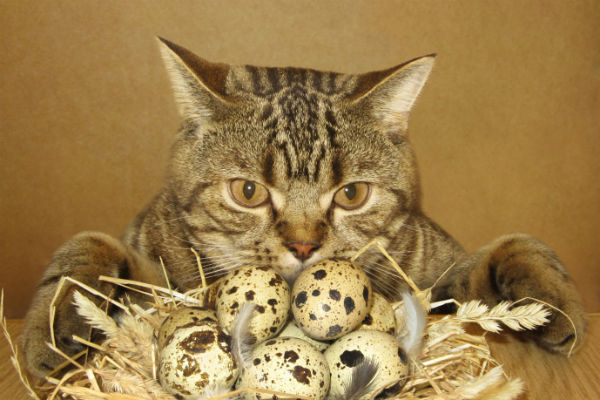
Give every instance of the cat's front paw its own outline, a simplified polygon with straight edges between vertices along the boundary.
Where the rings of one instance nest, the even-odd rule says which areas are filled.
[[[129,258],[122,244],[108,235],[94,232],[82,232],[63,244],[55,253],[45,272],[26,317],[21,343],[23,348],[27,369],[36,376],[43,377],[67,359],[48,347],[46,343],[51,342],[53,331],[56,347],[69,356],[75,355],[85,347],[73,339],[73,334],[87,340],[91,328],[78,313],[73,302],[73,292],[80,287],[73,284],[60,285],[62,277],[68,276],[109,296],[114,296],[114,287],[110,284],[99,281],[99,276],[104,275],[116,277],[129,272]],[[56,313],[51,330],[50,325],[50,306],[55,307]],[[96,296],[89,296],[98,306],[102,300]]]
[[[583,342],[586,326],[586,320],[584,311],[580,303],[569,305],[562,304],[561,309],[569,318],[557,311],[553,310],[549,323],[531,332],[532,337],[537,341],[539,345],[551,351],[567,355],[569,355],[578,348]]]
[[[26,366],[29,372],[39,377],[45,376],[65,362],[66,358],[50,348],[48,344],[52,342],[48,306],[44,304],[36,308],[34,307],[29,311],[21,338],[21,344],[25,358]],[[73,339],[73,334],[87,340],[90,329],[88,324],[83,323],[72,302],[72,295],[68,294],[57,308],[53,326],[53,331],[56,347],[69,356],[75,355],[83,350],[84,346]]]
[[[544,244],[531,236],[523,235],[512,235],[500,239],[489,254],[488,263],[490,284],[492,291],[496,293],[499,300],[517,301],[526,298],[537,299],[552,306],[550,320],[547,324],[528,333],[541,346],[551,351],[565,354],[569,354],[582,343],[586,325],[586,317],[580,297],[571,278],[554,253]]]

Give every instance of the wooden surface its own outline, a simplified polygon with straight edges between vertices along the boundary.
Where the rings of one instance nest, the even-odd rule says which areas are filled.
[[[510,376],[522,378],[526,383],[528,392],[519,398],[519,400],[556,399],[600,399],[600,314],[596,313],[590,315],[590,320],[586,342],[580,351],[569,359],[561,356],[550,354],[540,349],[533,344],[522,342],[512,337],[506,336],[498,337],[490,340],[493,354],[505,365],[505,369]],[[18,376],[9,361],[10,352],[6,341],[3,337],[0,341],[0,398],[4,399],[19,400],[29,399],[27,392],[18,380]],[[9,331],[15,340],[22,327],[22,320],[8,320]]]

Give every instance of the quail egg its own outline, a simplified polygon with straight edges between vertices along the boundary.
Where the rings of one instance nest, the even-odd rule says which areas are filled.
[[[330,346],[324,353],[331,372],[331,395],[338,396],[343,395],[344,387],[351,379],[354,368],[367,358],[373,360],[377,365],[377,372],[372,385],[373,389],[365,398],[391,385],[386,391],[387,396],[396,394],[403,386],[409,371],[408,358],[404,350],[394,337],[386,333],[374,330],[357,330],[339,339]]]
[[[309,336],[318,340],[329,340],[338,338],[357,328],[366,317],[372,305],[372,291],[370,282],[366,274],[357,266],[350,261],[340,260],[324,260],[314,264],[303,271],[296,280],[292,292],[292,312],[299,327]]]
[[[391,304],[386,300],[384,296],[374,291],[373,296],[373,304],[369,312],[358,329],[372,329],[388,333],[394,335],[396,327],[395,313]]]
[[[265,341],[256,347],[253,351],[250,365],[244,369],[237,387],[242,388],[246,387],[263,389],[304,396],[312,399],[321,400],[326,398],[329,389],[330,379],[330,373],[326,360],[322,353],[313,346],[301,339],[289,337],[280,337]],[[245,394],[245,399],[273,399],[273,396],[253,392]]]
[[[251,302],[255,305],[255,312],[249,327],[249,334],[255,337],[257,343],[275,336],[283,327],[287,321],[290,307],[290,290],[288,285],[281,275],[271,268],[265,267],[248,266],[239,268],[229,272],[223,279],[217,294],[216,305],[216,313],[220,325],[226,332],[230,332],[237,312],[244,303]]]
[[[207,389],[217,388],[231,388],[237,379],[239,372],[230,349],[230,338],[214,321],[206,321],[202,324],[179,328],[170,335],[163,348],[159,349],[158,376],[159,380],[164,389],[178,397],[191,400],[203,395]]]
[[[331,342],[319,341],[311,338],[304,333],[304,331],[297,326],[295,321],[291,320],[287,324],[284,328],[279,334],[278,337],[293,337],[301,339],[309,343],[322,352],[329,347],[330,343]]]
[[[158,333],[158,347],[162,349],[171,334],[178,328],[204,324],[205,321],[210,321],[217,322],[216,314],[214,310],[201,307],[191,306],[184,306],[172,311],[164,320]]]

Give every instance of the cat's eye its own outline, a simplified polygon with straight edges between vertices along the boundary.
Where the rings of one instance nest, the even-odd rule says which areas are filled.
[[[354,182],[346,185],[339,189],[334,196],[334,200],[335,204],[347,210],[352,210],[357,209],[364,205],[369,197],[370,192],[370,188],[369,184],[362,182]]]
[[[256,182],[242,179],[234,179],[229,184],[229,192],[234,201],[245,207],[254,208],[262,205],[269,199],[269,194],[266,188],[262,185]]]

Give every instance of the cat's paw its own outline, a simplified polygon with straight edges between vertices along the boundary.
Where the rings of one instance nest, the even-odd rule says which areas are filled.
[[[29,311],[21,338],[21,343],[28,371],[38,377],[46,376],[60,365],[65,362],[66,358],[50,348],[52,340],[48,307],[40,306]],[[72,303],[72,293],[68,293],[62,300],[58,306],[54,320],[53,331],[56,347],[69,356],[75,355],[83,350],[84,346],[73,339],[73,334],[88,340],[90,329],[88,325],[83,322]]]
[[[489,254],[488,263],[490,284],[492,291],[498,295],[497,300],[505,300],[516,301],[526,298],[530,298],[540,300],[555,307],[550,309],[552,313],[547,324],[527,333],[542,346],[551,351],[564,354],[568,354],[582,343],[586,326],[586,315],[578,293],[572,280],[559,260],[547,246],[538,240],[526,235],[513,235],[502,238]]]
[[[581,303],[566,305],[563,303],[562,307],[558,307],[567,314],[569,318],[558,312],[553,310],[549,323],[531,332],[532,335],[539,345],[551,351],[567,355],[579,348],[583,341],[587,322],[585,316]]]
[[[44,274],[26,318],[21,342],[26,363],[28,370],[36,376],[42,377],[67,360],[59,354],[48,347],[47,343],[52,341],[52,331],[56,347],[67,355],[71,356],[83,350],[83,346],[73,339],[73,334],[88,340],[90,327],[77,312],[76,307],[73,303],[73,293],[78,287],[70,283],[65,284],[57,294],[62,277],[68,276],[108,296],[115,296],[114,287],[110,284],[98,280],[99,276],[104,275],[117,277],[129,272],[129,260],[122,244],[108,235],[91,232],[83,232],[65,243],[56,251]],[[56,311],[51,330],[50,325],[50,305],[55,307]],[[96,296],[89,296],[97,305],[103,300]]]

